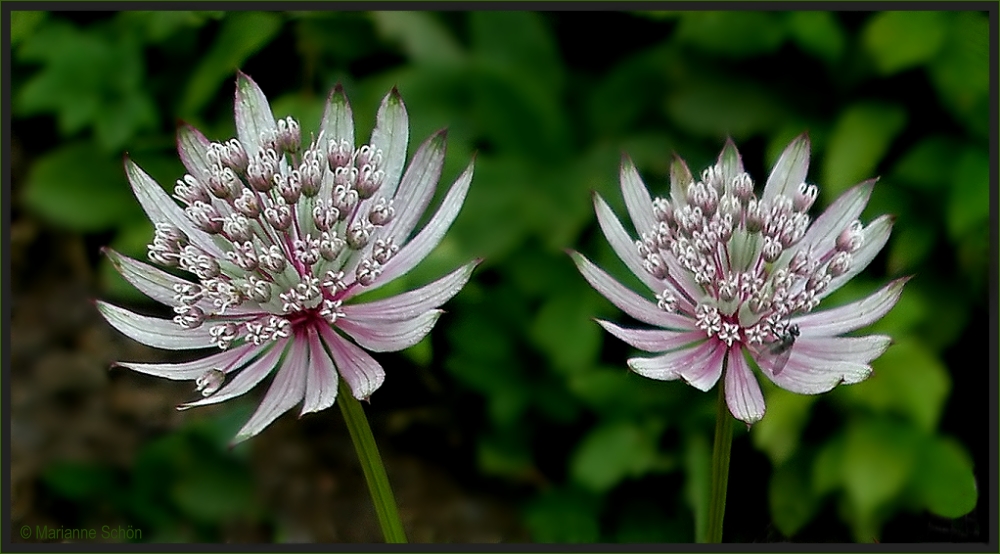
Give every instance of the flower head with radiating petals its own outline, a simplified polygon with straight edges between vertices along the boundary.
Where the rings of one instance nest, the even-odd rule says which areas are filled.
[[[867,298],[831,310],[815,311],[822,299],[862,271],[883,247],[890,234],[893,219],[883,215],[864,227],[857,219],[868,202],[875,180],[863,182],[847,191],[813,222],[807,212],[817,197],[817,187],[805,184],[809,154],[809,140],[801,135],[785,149],[772,171],[759,198],[734,144],[729,140],[715,164],[695,180],[683,161],[675,158],[671,168],[669,198],[652,198],[631,161],[623,161],[620,183],[627,208],[640,240],[634,241],[599,194],[594,199],[599,224],[616,253],[650,290],[655,302],[623,286],[579,253],[570,253],[586,280],[620,309],[636,319],[660,329],[627,329],[606,321],[597,322],[609,332],[633,347],[659,356],[629,359],[628,366],[639,375],[662,380],[682,379],[702,391],[710,390],[723,375],[727,404],[733,416],[749,424],[759,421],[765,413],[764,398],[744,353],[752,357],[764,375],[781,388],[801,394],[823,393],[842,383],[859,383],[871,374],[870,362],[884,352],[892,340],[887,336],[845,337],[841,335],[869,325],[885,315],[897,302],[906,279],[895,280]]]
[[[370,143],[356,146],[351,108],[339,84],[330,94],[317,137],[304,144],[298,122],[291,118],[276,120],[262,91],[248,76],[238,74],[235,98],[236,139],[212,143],[191,126],[180,127],[177,148],[188,173],[174,187],[175,203],[160,186],[130,160],[125,160],[125,170],[138,200],[156,227],[148,258],[160,265],[179,268],[193,276],[187,280],[108,250],[112,263],[128,281],[153,299],[172,307],[176,315],[171,321],[142,316],[100,301],[97,307],[112,326],[133,339],[153,347],[181,350],[215,347],[222,352],[182,364],[119,363],[136,371],[176,380],[192,380],[205,398],[180,406],[184,408],[221,402],[244,394],[277,369],[275,377],[259,408],[238,434],[237,441],[251,437],[301,401],[303,415],[333,406],[341,377],[357,399],[366,399],[383,383],[384,370],[368,352],[396,351],[412,346],[428,334],[442,312],[438,308],[465,286],[477,261],[419,289],[367,303],[351,302],[357,295],[381,287],[412,269],[438,244],[460,210],[473,176],[472,163],[458,178],[427,225],[410,237],[433,196],[445,156],[445,131],[438,132],[423,143],[404,172],[409,123],[403,102],[394,88],[382,102]]]

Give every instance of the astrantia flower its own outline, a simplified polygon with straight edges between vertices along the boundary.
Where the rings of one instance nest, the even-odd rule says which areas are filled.
[[[598,321],[610,333],[637,349],[661,355],[628,360],[631,369],[642,376],[663,380],[681,379],[704,392],[712,388],[724,373],[726,402],[733,416],[751,425],[762,418],[765,411],[764,398],[745,355],[752,356],[764,375],[781,388],[801,394],[818,394],[842,383],[858,383],[871,374],[870,362],[882,354],[891,342],[888,336],[839,337],[872,323],[887,313],[898,299],[906,279],[895,280],[868,298],[830,310],[815,311],[823,299],[865,268],[888,241],[893,218],[882,215],[865,228],[857,219],[868,202],[875,180],[863,182],[849,189],[813,222],[807,213],[817,196],[816,186],[805,184],[810,146],[805,135],[793,141],[780,156],[759,198],[734,145],[728,141],[716,163],[695,180],[683,161],[676,158],[671,167],[669,198],[652,199],[631,161],[625,160],[621,172],[621,185],[627,209],[641,240],[633,241],[602,198],[594,198],[599,223],[610,244],[629,269],[649,288],[648,299],[621,285],[582,255],[571,251],[571,256],[588,282],[624,312],[659,329],[627,329],[606,321]]]
[[[173,194],[185,207],[177,205],[160,186],[130,160],[125,161],[126,172],[138,200],[156,227],[148,256],[154,262],[191,273],[187,280],[108,250],[109,259],[128,281],[152,298],[174,308],[174,320],[146,317],[100,301],[97,308],[115,328],[138,342],[154,347],[177,350],[216,347],[222,352],[183,364],[120,363],[136,371],[177,380],[193,380],[204,398],[180,407],[184,408],[221,402],[246,393],[276,369],[276,375],[258,410],[238,434],[237,441],[254,435],[301,401],[303,414],[326,409],[335,403],[340,375],[358,399],[367,399],[384,381],[384,369],[366,350],[385,353],[410,347],[427,335],[442,312],[438,308],[465,285],[477,261],[419,289],[368,303],[351,303],[358,294],[376,289],[409,271],[438,244],[460,210],[472,178],[471,164],[454,183],[438,210],[422,230],[409,237],[433,196],[445,154],[445,131],[438,132],[421,145],[404,174],[408,134],[407,113],[395,89],[382,102],[370,143],[356,146],[350,105],[339,85],[330,95],[318,134],[305,144],[297,121],[289,117],[276,121],[259,86],[240,72],[234,97],[237,138],[214,144],[192,127],[184,126],[178,132],[178,152],[189,174],[178,181]]]

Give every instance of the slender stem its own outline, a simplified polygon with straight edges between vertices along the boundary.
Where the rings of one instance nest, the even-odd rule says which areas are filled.
[[[341,392],[337,401],[348,427],[353,444],[359,457],[386,543],[407,543],[406,538],[386,473],[373,436],[362,406],[350,393],[350,388],[341,380]]]
[[[708,521],[706,528],[706,535],[701,542],[708,543],[721,543],[726,500],[734,419],[730,413],[726,401],[724,381],[728,360],[728,356],[724,358],[722,376],[718,385],[718,392],[715,434],[711,467],[711,480]]]

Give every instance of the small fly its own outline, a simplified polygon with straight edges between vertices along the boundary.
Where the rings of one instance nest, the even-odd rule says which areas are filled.
[[[785,330],[772,342],[765,344],[760,353],[760,362],[767,360],[766,365],[770,366],[773,375],[777,376],[783,371],[790,357],[793,345],[800,334],[799,328],[797,324],[791,324],[786,326]]]

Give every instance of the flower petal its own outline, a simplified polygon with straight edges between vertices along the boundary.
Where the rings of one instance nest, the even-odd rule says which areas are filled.
[[[592,287],[627,314],[642,322],[662,327],[683,331],[695,330],[694,321],[685,316],[664,311],[651,302],[619,283],[613,278],[582,255],[570,250],[569,254],[583,276]]]
[[[384,380],[385,374],[379,363],[366,352],[357,346],[343,338],[327,326],[320,326],[319,329],[341,376],[350,387],[355,398],[362,400],[367,398],[380,387]]]
[[[686,204],[686,195],[687,187],[694,182],[692,174],[685,161],[678,155],[674,153],[670,168],[670,192],[671,200],[675,208],[682,206]]]
[[[866,268],[882,249],[888,240],[894,223],[894,217],[889,215],[882,215],[862,230],[862,246],[852,254],[852,261],[850,269],[845,273],[831,280],[827,288],[817,297],[821,299],[838,289]]]
[[[700,377],[699,373],[707,368],[706,364],[713,358],[721,343],[717,341],[706,341],[691,348],[671,352],[651,358],[633,358],[628,360],[629,367],[638,374],[650,378],[660,380],[674,380],[691,376]],[[695,380],[702,386],[710,379],[700,378]],[[721,373],[721,364],[720,362],[715,381]]]
[[[793,350],[812,359],[826,361],[841,361],[863,363],[868,363],[882,355],[890,345],[892,341],[891,337],[884,335],[870,335],[859,337],[802,337],[796,340],[793,346]]]
[[[800,394],[818,394],[827,392],[841,383],[851,384],[859,382],[867,378],[871,373],[871,367],[865,364],[843,361],[817,361],[798,352],[793,348],[791,356],[783,370],[777,376],[763,369],[762,373],[778,386],[788,391]]]
[[[193,329],[184,329],[172,321],[143,316],[101,301],[96,301],[97,308],[107,321],[117,330],[136,341],[146,345],[158,348],[174,350],[182,350],[207,348],[212,346],[212,338],[206,325]]]
[[[394,237],[398,242],[403,242],[407,239],[432,199],[438,181],[440,177],[444,161],[446,148],[446,130],[441,130],[430,137],[422,144],[414,155],[392,200],[399,211],[381,234]]]
[[[190,174],[201,183],[206,184],[212,175],[211,163],[207,155],[211,143],[202,133],[192,126],[183,122],[177,129],[177,147],[181,161]]]
[[[305,360],[305,345],[298,341],[292,341],[293,348],[290,355],[286,358],[259,407],[233,440],[233,445],[256,435],[281,415],[304,399],[306,368],[302,365]]]
[[[472,179],[474,161],[467,168],[453,185],[435,214],[420,232],[384,265],[381,275],[369,287],[355,287],[344,296],[346,300],[361,293],[376,289],[390,282],[409,271],[427,256],[440,242],[460,211]]]
[[[727,137],[724,147],[717,160],[717,165],[721,168],[723,180],[727,187],[736,176],[744,172],[744,168],[741,157],[735,144],[730,137]]]
[[[393,352],[405,349],[419,342],[430,332],[443,311],[439,310],[430,310],[411,319],[399,321],[371,321],[344,319],[338,320],[337,327],[349,335],[361,346],[371,351],[378,352]]]
[[[755,423],[763,418],[765,411],[765,402],[759,385],[749,365],[744,357],[742,345],[735,345],[729,349],[729,362],[725,377],[725,391],[727,404],[733,416],[749,425]]]
[[[832,204],[814,221],[798,244],[800,248],[809,244],[816,255],[823,255],[834,247],[837,238],[842,231],[861,214],[867,204],[877,179],[870,179],[856,185],[844,193]]]
[[[692,331],[680,333],[661,329],[627,329],[610,322],[599,319],[595,321],[611,334],[635,348],[648,352],[664,352],[689,345],[706,337],[702,331]]]
[[[155,267],[138,261],[116,252],[109,248],[103,248],[102,252],[106,255],[114,268],[121,274],[124,279],[134,286],[141,292],[160,303],[170,306],[180,306],[180,302],[174,299],[175,293],[172,287],[176,284],[192,284],[191,282],[163,271]]]
[[[405,162],[408,138],[408,119],[405,106],[395,86],[384,98],[377,113],[376,124],[372,132],[371,141],[372,145],[383,151],[383,162],[382,169],[385,173],[385,178],[379,194],[391,199],[395,193]]]
[[[635,229],[640,236],[653,230],[656,224],[652,209],[652,199],[633,162],[628,156],[623,156],[620,172],[620,183],[626,206]]]
[[[210,369],[220,369],[228,373],[240,367],[260,352],[253,345],[248,343],[210,356],[186,362],[173,364],[157,363],[115,362],[113,366],[121,366],[145,374],[175,380],[195,380]]]
[[[167,194],[161,186],[126,156],[125,161],[125,168],[127,176],[136,197],[152,223],[170,223],[182,231],[192,243],[211,255],[218,258],[224,258],[224,255],[209,235],[194,226],[185,213]]]
[[[482,260],[478,259],[459,268],[450,274],[420,288],[391,297],[361,304],[344,305],[342,310],[348,320],[383,321],[399,321],[413,318],[442,305],[459,292],[468,281],[473,270]]]
[[[723,360],[727,352],[725,344],[717,340],[708,340],[705,344],[712,347],[709,358],[703,363],[690,365],[680,368],[681,377],[690,385],[704,392],[710,390],[718,381],[722,374],[722,370]]]
[[[861,300],[839,307],[794,317],[790,320],[799,326],[801,338],[814,337],[835,336],[868,326],[884,316],[893,307],[900,297],[903,287],[910,277],[905,277],[894,280],[875,293]]]
[[[802,134],[794,139],[784,150],[769,175],[763,192],[762,199],[770,203],[777,195],[789,195],[796,192],[799,185],[805,181],[809,165],[810,147],[810,142],[807,134]]]
[[[235,98],[235,120],[238,137],[250,159],[256,155],[262,143],[262,134],[277,131],[277,126],[268,101],[260,87],[248,76],[239,70],[237,76]]]
[[[307,332],[308,336],[309,360],[306,378],[306,392],[301,415],[321,411],[333,405],[337,396],[339,376],[332,360],[319,339],[318,334],[315,328],[310,327]]]
[[[289,339],[282,339],[267,348],[267,344],[263,346],[250,345],[254,354],[264,352],[262,356],[240,371],[215,394],[198,400],[182,404],[178,407],[179,411],[195,407],[219,403],[243,395],[252,389],[273,371],[289,343]],[[289,357],[295,356],[297,351],[301,349],[294,340]],[[300,351],[298,355],[301,359],[303,355]]]
[[[325,140],[346,140],[352,149],[355,147],[353,116],[351,107],[341,84],[337,83],[327,99],[320,128],[320,132]]]
[[[633,274],[637,276],[647,287],[655,293],[662,293],[665,285],[657,279],[644,268],[636,249],[636,245],[611,209],[599,194],[595,192],[593,198],[595,210],[600,227],[612,248]]]

